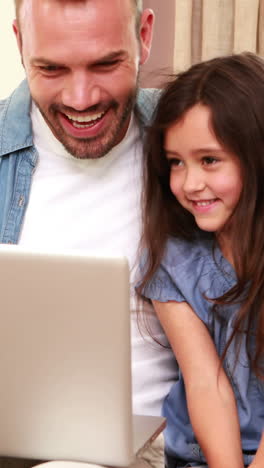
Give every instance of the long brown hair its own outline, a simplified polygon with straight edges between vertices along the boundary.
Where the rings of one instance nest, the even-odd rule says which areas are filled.
[[[147,246],[148,252],[147,269],[138,292],[141,292],[160,264],[168,237],[172,236],[192,240],[198,229],[192,215],[183,208],[175,198],[170,189],[169,179],[170,171],[163,147],[165,130],[172,124],[180,120],[188,110],[198,103],[208,106],[211,112],[211,123],[215,134],[220,143],[239,158],[242,170],[243,184],[241,196],[232,218],[231,243],[235,270],[237,277],[237,284],[224,295],[213,300],[216,308],[224,304],[240,303],[234,326],[234,332],[226,347],[235,336],[238,341],[242,331],[246,333],[248,354],[252,368],[259,377],[264,378],[263,360],[264,356],[264,61],[251,53],[241,54],[217,58],[192,66],[189,70],[178,75],[167,85],[162,94],[153,123],[148,132],[145,161],[145,181],[143,223],[144,227],[143,246]],[[249,344],[253,339],[255,345],[253,351]]]

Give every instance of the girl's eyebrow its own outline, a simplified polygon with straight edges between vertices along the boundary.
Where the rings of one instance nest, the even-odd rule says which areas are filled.
[[[209,147],[205,147],[193,150],[192,152],[195,154],[206,153],[210,152],[217,153],[222,153],[223,151],[223,149],[218,146],[207,146]]]
[[[176,152],[171,150],[169,150],[165,148],[164,147],[164,152],[165,152],[167,156],[178,156],[180,155]]]
[[[218,147],[210,146],[206,147],[205,147],[197,149],[191,150],[191,153],[194,154],[201,154],[213,152],[214,154],[217,153],[223,153],[224,150]],[[180,156],[178,155],[180,154],[175,151],[164,148],[164,152],[169,156]]]

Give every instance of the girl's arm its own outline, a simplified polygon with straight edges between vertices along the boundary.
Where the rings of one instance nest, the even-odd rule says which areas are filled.
[[[165,303],[153,301],[156,312],[175,354],[184,379],[189,414],[193,429],[210,468],[244,468],[240,436],[240,430],[235,399],[230,383],[222,367],[213,342],[205,325],[186,302],[179,303],[172,301]]]
[[[264,433],[263,431],[261,441],[254,459],[252,463],[249,466],[249,468],[263,468],[264,466]]]

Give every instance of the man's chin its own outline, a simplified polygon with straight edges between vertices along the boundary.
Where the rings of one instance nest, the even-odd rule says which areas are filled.
[[[71,156],[77,159],[98,159],[103,157],[116,145],[114,137],[108,141],[102,141],[102,138],[97,138],[89,139],[89,141],[85,140],[79,140],[69,141],[73,140],[61,135],[56,136],[56,137]]]
[[[98,135],[92,135],[88,138],[83,138],[68,134],[66,129],[62,126],[57,114],[60,109],[51,109],[46,113],[37,105],[47,124],[55,137],[72,157],[79,159],[98,159],[103,157],[117,145],[125,136],[133,107],[135,96],[131,95],[124,107],[115,112],[108,128],[99,130]]]
[[[70,155],[78,159],[98,159],[107,155],[125,136],[129,123],[130,118],[126,116],[126,119],[122,119],[113,121],[111,128],[107,129],[107,131],[103,131],[97,136],[82,139],[80,138],[75,138],[69,135],[60,127],[53,130],[54,135],[56,138],[63,146]]]

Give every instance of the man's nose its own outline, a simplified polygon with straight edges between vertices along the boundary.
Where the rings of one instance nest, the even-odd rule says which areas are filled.
[[[62,104],[73,109],[77,111],[83,111],[99,104],[102,100],[102,91],[99,85],[95,81],[91,74],[85,72],[73,74],[67,78],[62,91]]]
[[[206,184],[204,176],[203,171],[197,168],[188,168],[190,169],[186,169],[186,172],[184,181],[183,185],[183,189],[185,193],[190,194],[194,192],[200,191],[204,189]]]

